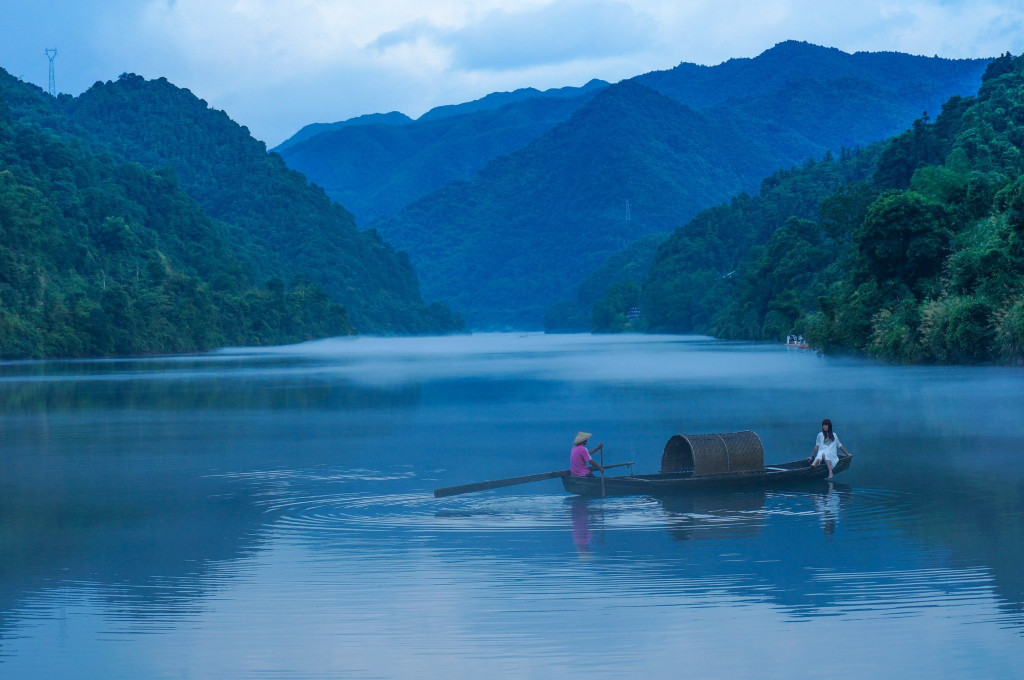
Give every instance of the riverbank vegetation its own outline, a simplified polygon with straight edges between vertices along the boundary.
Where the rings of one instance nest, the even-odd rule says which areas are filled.
[[[354,332],[345,308],[330,301],[320,288],[298,278],[287,285],[278,278],[259,288],[251,285],[245,265],[230,253],[214,222],[187,196],[178,190],[171,173],[149,171],[137,164],[118,162],[111,156],[90,152],[76,137],[62,138],[35,125],[17,120],[4,100],[0,100],[0,358],[69,357],[198,351],[226,345],[278,344]]]
[[[78,100],[65,95],[55,99],[0,70],[0,355],[1,359],[191,352],[233,345],[273,345],[358,332],[394,333],[445,332],[462,326],[445,305],[424,305],[409,261],[371,232],[359,232],[346,211],[330,201],[224,115],[169,84],[126,75],[118,84],[99,84]]]
[[[661,246],[637,296],[650,331],[710,333],[723,338],[777,341],[792,333],[802,334],[813,346],[831,352],[847,351],[903,362],[965,363],[1024,362],[1024,58],[1006,55],[990,63],[977,97],[949,99],[934,121],[925,114],[911,129],[883,144],[842,154],[768,177],[756,198],[743,193],[728,204],[707,210],[676,232]],[[594,316],[596,331],[614,330],[606,313]],[[620,306],[628,304],[619,290]]]

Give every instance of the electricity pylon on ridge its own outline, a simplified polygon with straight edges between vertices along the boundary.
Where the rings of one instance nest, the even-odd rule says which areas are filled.
[[[57,54],[57,48],[46,48],[45,53],[49,60],[49,72],[48,91],[51,96],[56,97],[55,81],[54,64],[54,60]]]

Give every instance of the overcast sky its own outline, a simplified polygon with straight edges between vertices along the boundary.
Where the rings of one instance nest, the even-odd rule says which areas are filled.
[[[58,48],[55,66],[57,91],[78,95],[95,82],[131,72],[150,78],[164,77],[222,109],[272,148],[307,123],[337,121],[368,113],[398,110],[414,118],[435,106],[469,101],[496,91],[581,85],[594,77],[612,82],[686,62],[713,65],[734,57],[753,57],[785,39],[802,40],[847,51],[897,51],[954,58],[985,57],[1024,52],[1024,3],[1020,0],[11,0],[0,0],[0,67],[45,89],[49,75],[45,48]]]

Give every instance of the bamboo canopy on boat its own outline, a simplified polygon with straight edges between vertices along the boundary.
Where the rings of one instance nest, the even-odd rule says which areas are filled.
[[[758,436],[751,430],[737,432],[716,434],[677,434],[672,436],[665,445],[661,467],[661,473],[674,473],[692,471],[694,476],[704,476],[748,472],[761,472],[764,467],[764,457],[763,446]]]

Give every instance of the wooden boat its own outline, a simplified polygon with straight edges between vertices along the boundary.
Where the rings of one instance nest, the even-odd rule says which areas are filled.
[[[785,345],[787,348],[806,349],[810,348],[809,344],[800,336],[789,335],[786,340]]]
[[[663,453],[661,472],[653,474],[617,476],[605,476],[603,482],[600,476],[575,477],[570,475],[560,476],[565,490],[571,493],[586,496],[623,495],[636,495],[664,496],[711,489],[744,489],[772,487],[823,479],[829,474],[826,465],[811,466],[809,458],[780,464],[764,465],[763,446],[758,436],[752,430],[724,434],[675,435],[668,440]],[[835,475],[848,469],[852,461],[852,455],[842,455],[832,471]]]

